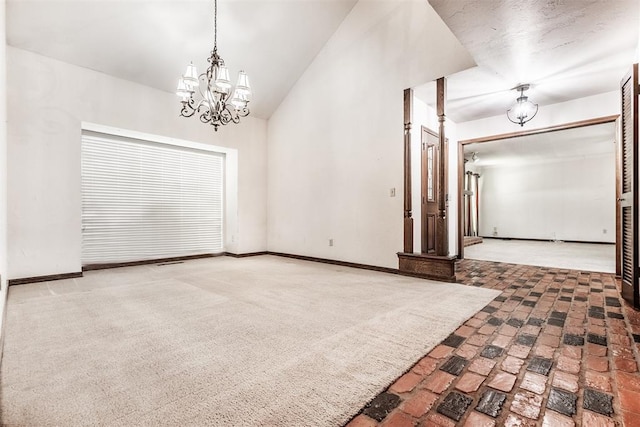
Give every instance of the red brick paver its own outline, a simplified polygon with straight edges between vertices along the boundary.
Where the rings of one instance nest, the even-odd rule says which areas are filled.
[[[521,388],[532,392],[538,394],[542,394],[546,391],[547,376],[537,374],[530,372],[524,374],[522,382],[520,386]]]
[[[460,379],[457,383],[455,387],[460,390],[466,393],[476,392],[486,377],[470,372],[466,372]]]
[[[504,392],[508,392],[512,390],[514,386],[515,382],[517,378],[516,376],[505,372],[498,372],[492,380],[488,384],[488,386],[493,388]]]
[[[471,260],[465,260],[457,264],[457,282],[472,286],[478,286],[500,290],[501,295],[452,333],[463,339],[449,345],[440,344],[419,361],[409,372],[394,382],[386,392],[397,395],[401,401],[380,423],[361,413],[352,420],[348,427],[394,426],[487,427],[499,426],[538,427],[586,426],[591,427],[640,426],[640,376],[638,372],[640,347],[640,313],[631,308],[621,297],[615,277],[609,274]],[[466,363],[459,375],[453,375],[439,368],[453,357],[466,359]],[[611,400],[610,412],[585,400],[585,389]],[[462,405],[462,415],[458,421],[447,416],[455,416],[441,407],[443,401],[449,397]],[[549,398],[551,391],[569,406],[562,409],[553,406]]]
[[[560,371],[556,371],[553,377],[552,385],[555,387],[576,393],[578,392],[579,388],[579,378],[577,375],[564,372]]]
[[[399,378],[394,384],[390,386],[390,391],[397,393],[402,393],[409,392],[415,388],[415,387],[423,378],[422,376],[413,372],[408,372],[408,373]]]
[[[496,421],[490,417],[475,411],[472,411],[469,415],[463,427],[496,427]]]
[[[430,410],[439,397],[437,395],[425,390],[420,390],[409,398],[405,400],[401,407],[401,410],[410,415],[416,418],[420,418]]]
[[[544,414],[542,427],[575,427],[575,422],[570,418],[553,411],[549,410]],[[587,427],[593,427],[592,425]]]

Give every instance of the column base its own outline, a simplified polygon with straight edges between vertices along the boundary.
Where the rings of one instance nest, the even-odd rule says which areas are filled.
[[[400,272],[419,277],[448,282],[456,282],[455,269],[455,263],[457,258],[454,256],[441,256],[426,254],[406,253],[398,252],[399,264],[399,268]]]

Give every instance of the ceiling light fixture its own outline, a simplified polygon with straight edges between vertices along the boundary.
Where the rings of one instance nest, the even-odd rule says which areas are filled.
[[[192,62],[188,65],[185,73],[179,80],[176,94],[181,97],[182,108],[180,115],[184,117],[190,117],[198,113],[201,122],[211,124],[217,132],[219,125],[225,125],[232,122],[236,124],[240,122],[240,118],[249,115],[248,103],[251,97],[251,90],[248,75],[240,70],[235,88],[232,88],[228,70],[223,59],[217,54],[217,0],[214,0],[214,47],[208,60],[209,65],[205,73],[198,75],[195,67]],[[200,93],[201,98],[198,102],[194,98],[196,87]]]
[[[464,157],[464,161],[465,163],[470,161],[474,163],[478,162],[480,160],[478,154],[477,156],[477,152],[471,152],[471,155],[467,157]]]
[[[520,96],[516,99],[516,103],[507,111],[507,117],[512,122],[518,124],[522,127],[527,122],[534,118],[538,111],[538,105],[528,100],[528,97],[524,95],[524,92],[530,88],[530,84],[522,84],[514,88],[516,91],[520,91]]]

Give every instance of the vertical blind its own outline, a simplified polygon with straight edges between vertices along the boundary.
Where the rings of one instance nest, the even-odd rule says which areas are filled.
[[[223,252],[223,178],[224,156],[217,153],[108,135],[87,133],[82,136],[82,265],[136,261]]]

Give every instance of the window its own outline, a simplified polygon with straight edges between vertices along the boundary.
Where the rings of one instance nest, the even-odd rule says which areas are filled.
[[[223,252],[223,185],[224,155],[208,151],[84,131],[82,139],[82,224],[83,230],[82,265],[125,262]]]

